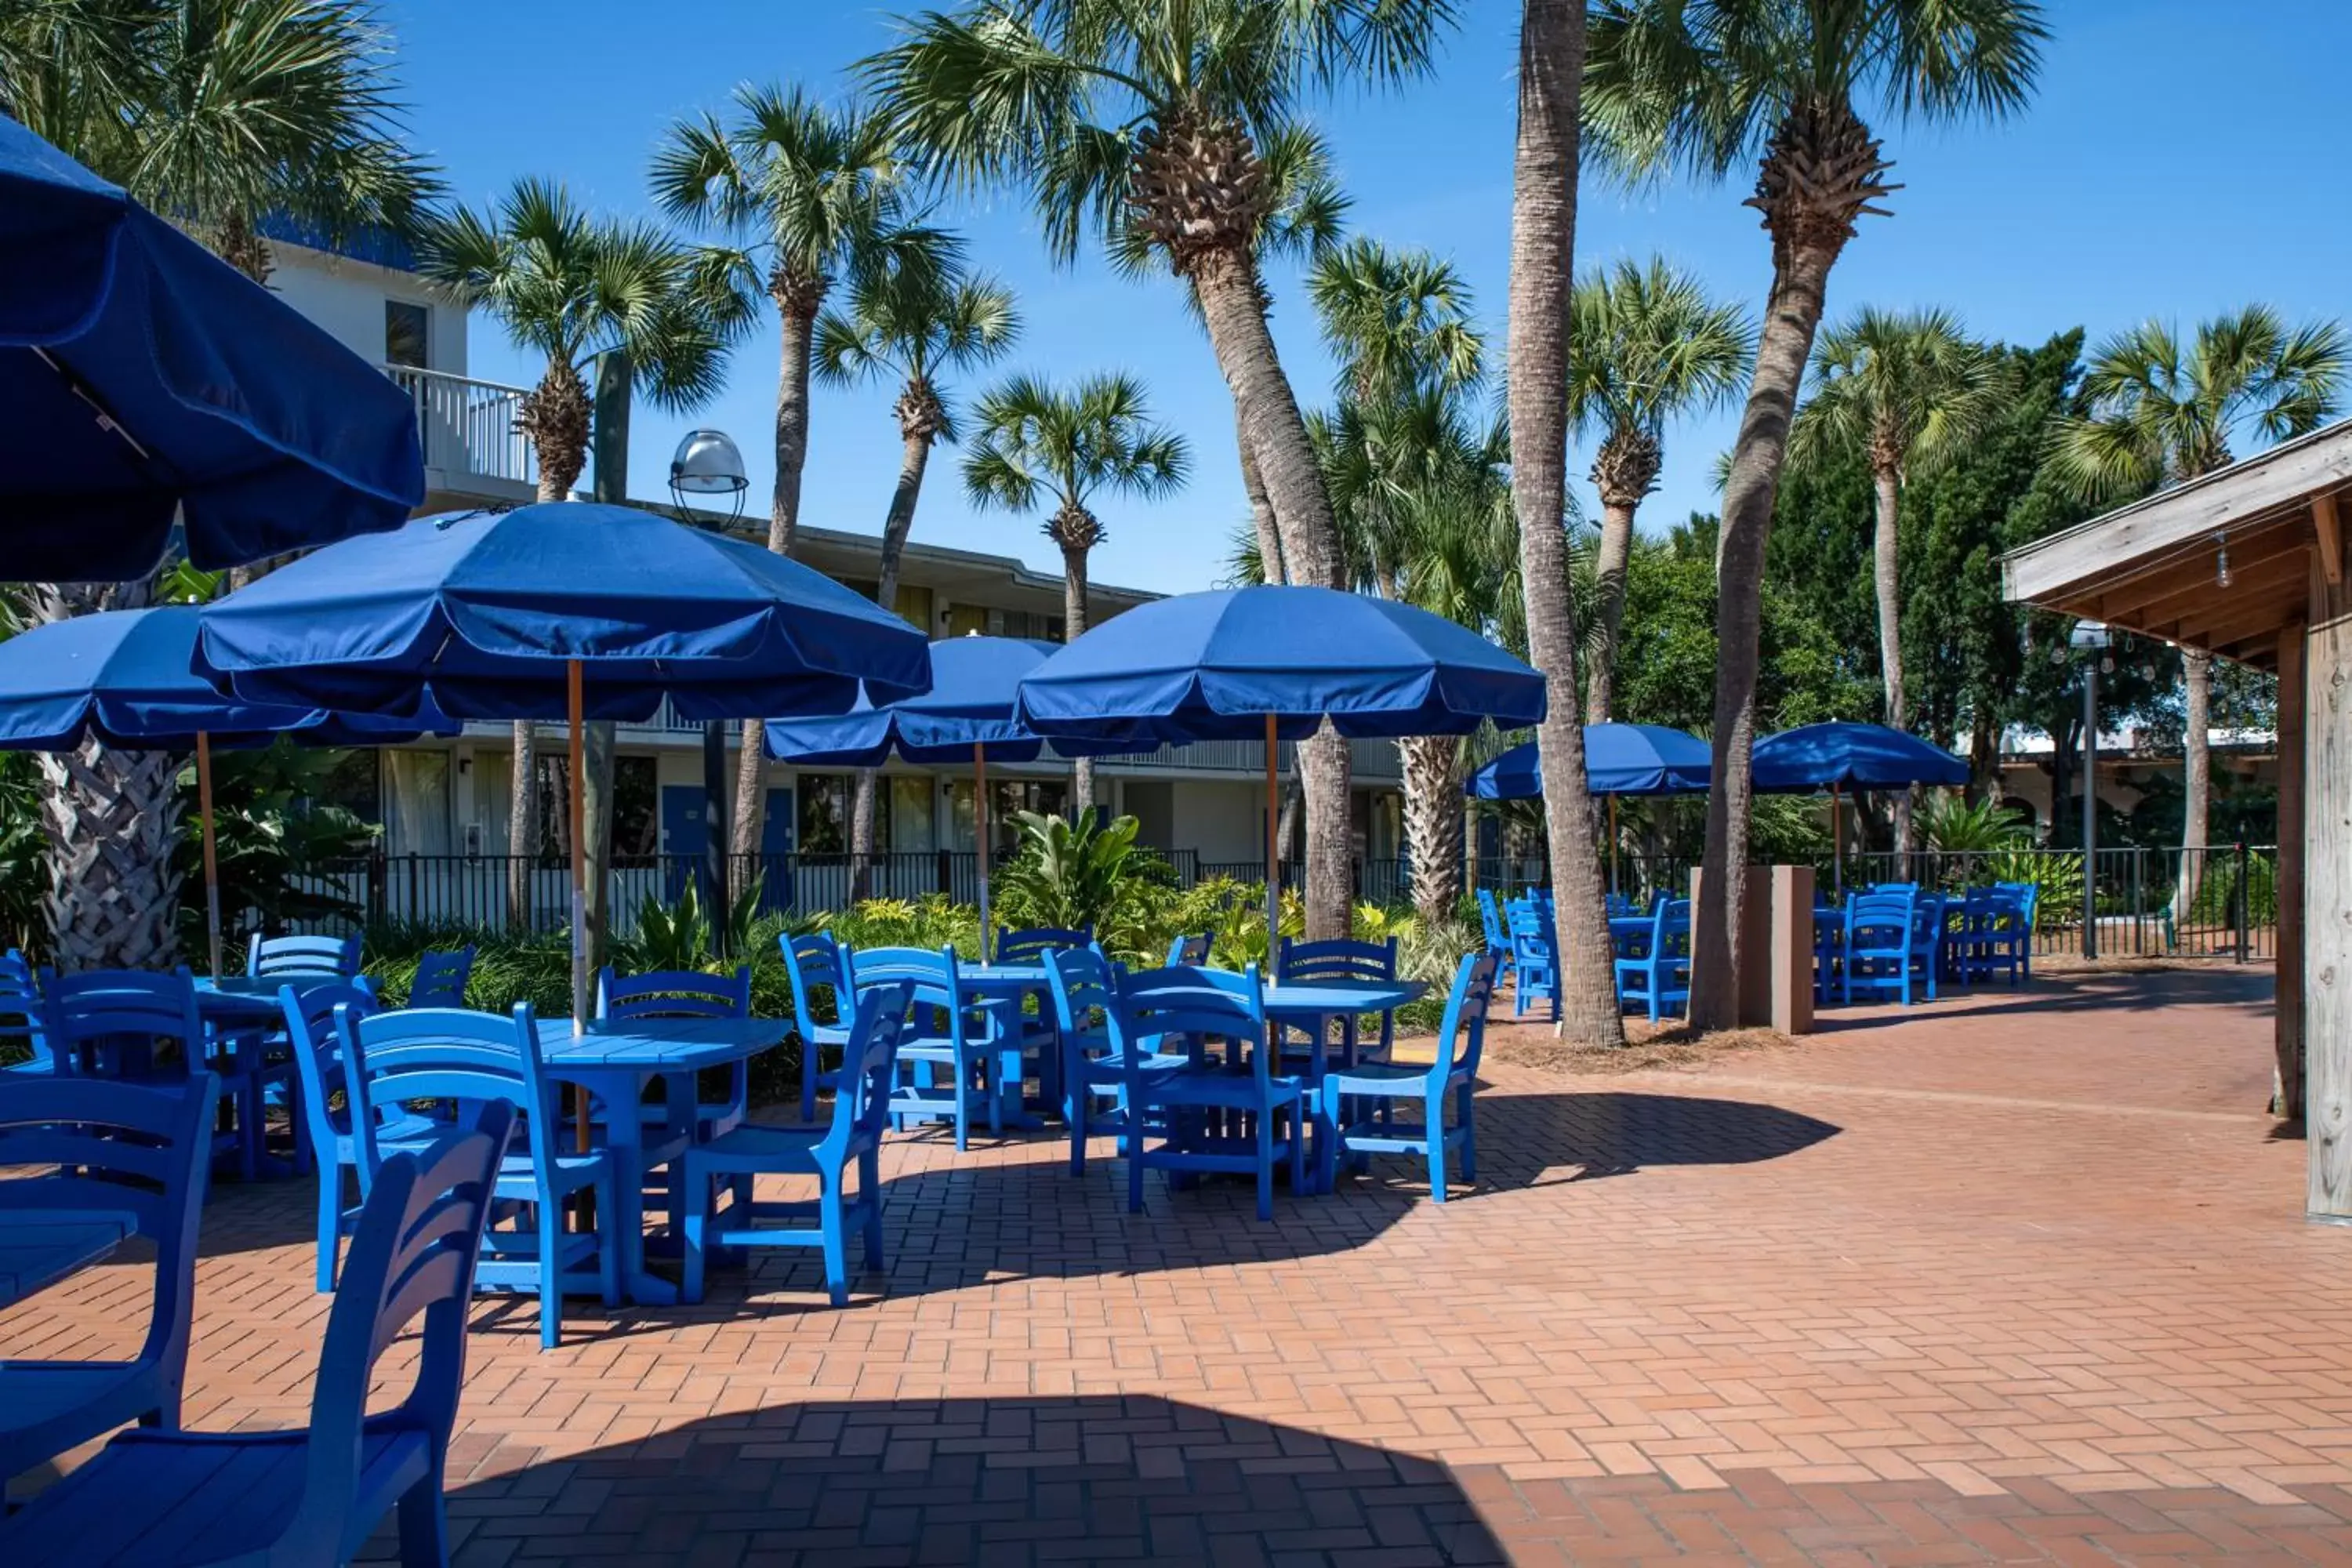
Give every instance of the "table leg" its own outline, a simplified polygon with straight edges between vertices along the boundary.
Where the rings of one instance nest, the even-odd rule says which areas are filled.
[[[679,1298],[677,1285],[650,1272],[646,1265],[642,1187],[643,1123],[638,1109],[646,1081],[643,1075],[631,1071],[579,1075],[580,1088],[604,1100],[606,1106],[606,1145],[614,1167],[614,1213],[608,1221],[616,1232],[621,1252],[622,1289],[626,1300],[646,1305],[674,1305]]]

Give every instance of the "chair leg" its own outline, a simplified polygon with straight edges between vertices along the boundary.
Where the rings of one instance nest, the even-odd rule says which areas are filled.
[[[339,1163],[321,1163],[318,1177],[316,1288],[319,1293],[331,1294],[334,1289],[340,1240],[341,1170]]]
[[[560,1342],[562,1289],[560,1268],[563,1233],[561,1204],[551,1201],[551,1194],[542,1192],[537,1218],[542,1349],[555,1349]]]
[[[397,1506],[400,1560],[403,1568],[446,1568],[449,1556],[441,1465],[436,1464],[425,1477],[420,1479],[403,1494]]]
[[[814,1041],[804,1041],[801,1068],[800,1121],[804,1124],[814,1122],[815,1114],[815,1102],[822,1054],[821,1049]]]
[[[1461,1132],[1461,1171],[1465,1182],[1476,1181],[1474,1104],[1474,1086],[1465,1083],[1457,1092],[1457,1119]]]
[[[1275,1117],[1269,1112],[1258,1117],[1255,1135],[1257,1163],[1257,1216],[1262,1221],[1270,1221],[1273,1216],[1272,1191],[1274,1173],[1273,1131]],[[1293,1157],[1296,1162],[1297,1141],[1294,1126]]]
[[[1073,1087],[1066,1097],[1066,1117],[1071,1141],[1069,1172],[1072,1176],[1082,1176],[1085,1171],[1088,1115],[1091,1094],[1076,1071],[1067,1071],[1065,1081]]]
[[[959,1154],[967,1151],[970,1122],[969,1100],[971,1070],[968,1063],[959,1060],[953,1067],[952,1101],[954,1111],[954,1145]]]
[[[836,1309],[848,1305],[848,1285],[843,1197],[837,1177],[824,1179],[819,1201],[822,1251],[830,1301]]]
[[[597,1215],[600,1227],[598,1239],[599,1282],[602,1303],[608,1308],[618,1308],[622,1302],[621,1260],[624,1255],[624,1240],[615,1221],[619,1213],[616,1198],[618,1174],[608,1167],[605,1177],[596,1184]]]
[[[860,1156],[861,1195],[866,1205],[865,1226],[865,1262],[868,1271],[880,1272],[887,1267],[885,1253],[881,1185],[878,1150],[870,1150]]]
[[[699,1304],[705,1297],[708,1235],[717,1184],[699,1170],[681,1163],[679,1185],[687,1190],[687,1212],[683,1228],[683,1274],[679,1295],[683,1304]]]
[[[1147,1135],[1141,1122],[1142,1110],[1131,1106],[1129,1113],[1129,1148],[1128,1158],[1129,1213],[1143,1213],[1144,1168]]]

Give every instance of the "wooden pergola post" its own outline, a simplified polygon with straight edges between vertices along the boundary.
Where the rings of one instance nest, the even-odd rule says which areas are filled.
[[[2274,989],[2274,1091],[2272,1112],[2286,1121],[2301,1118],[2304,1108],[2304,999],[2305,861],[2304,792],[2305,762],[2305,625],[2297,621],[2281,630],[2277,650],[2278,694],[2276,732],[2277,771]]]
[[[2304,647],[2303,719],[2305,732],[2302,802],[2305,897],[2300,938],[2308,1146],[2307,1218],[2332,1223],[2352,1223],[2352,616],[2311,626]]]

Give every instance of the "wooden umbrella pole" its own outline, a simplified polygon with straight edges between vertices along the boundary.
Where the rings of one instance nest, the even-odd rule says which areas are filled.
[[[1833,783],[1830,788],[1832,807],[1831,814],[1831,826],[1833,851],[1833,888],[1836,898],[1843,899],[1843,844],[1841,825],[1839,787]]]
[[[211,976],[216,981],[221,978],[223,968],[223,942],[216,854],[214,795],[210,763],[209,733],[200,731],[196,734],[195,756],[198,778],[203,858],[205,885],[208,954]]]
[[[1266,916],[1268,922],[1267,973],[1271,975],[1276,970],[1279,946],[1279,813],[1278,750],[1276,716],[1270,712],[1265,717],[1265,845],[1266,879]]]
[[[991,875],[984,744],[975,743],[973,752],[975,778],[974,806],[979,888],[980,954],[982,964],[990,962],[992,943],[990,879]]]
[[[585,909],[584,800],[583,676],[579,659],[567,662],[567,699],[569,727],[569,801],[572,883],[571,922],[572,1031],[575,1037],[585,1034],[587,1002]],[[577,1149],[582,1153],[589,1152],[591,1138],[589,1095],[575,1089]],[[633,1107],[615,1108],[614,1114],[635,1111]]]
[[[1610,850],[1610,891],[1612,896],[1619,894],[1619,853],[1618,797],[1612,793],[1607,796]]]

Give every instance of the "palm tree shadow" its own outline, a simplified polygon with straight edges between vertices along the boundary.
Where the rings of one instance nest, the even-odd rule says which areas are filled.
[[[1745,1164],[1788,1157],[1842,1132],[1839,1126],[1769,1104],[1731,1099],[1609,1090],[1589,1093],[1493,1096],[1481,1100],[1481,1178],[1491,1177],[1491,1191],[1566,1184],[1637,1173],[1649,1166]],[[1490,1136],[1486,1121],[1497,1123],[1501,1136]],[[1576,1167],[1573,1175],[1555,1174],[1568,1165]]]
[[[446,1499],[456,1561],[500,1562],[550,1530],[550,1500],[563,1498],[562,1538],[617,1562],[775,1560],[886,1564],[1021,1560],[1195,1562],[1347,1561],[1380,1552],[1393,1561],[1497,1564],[1508,1559],[1459,1479],[1442,1463],[1154,1396],[814,1402],[782,1405],[700,1421],[561,1459],[461,1436]],[[396,1542],[386,1527],[362,1552],[358,1562],[396,1561]]]

